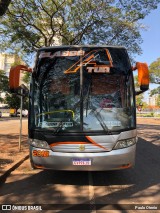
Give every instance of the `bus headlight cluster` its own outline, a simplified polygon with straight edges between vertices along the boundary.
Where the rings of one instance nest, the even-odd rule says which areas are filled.
[[[29,144],[35,147],[45,149],[50,149],[50,147],[46,141],[44,141],[36,139],[29,139]]]
[[[123,140],[119,140],[116,144],[114,148],[115,149],[120,149],[128,147],[133,145],[137,142],[137,138],[135,137],[136,138],[132,138]]]

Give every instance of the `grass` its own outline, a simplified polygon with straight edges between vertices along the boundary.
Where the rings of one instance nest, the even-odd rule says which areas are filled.
[[[156,117],[160,118],[160,114],[155,113],[151,112],[152,113],[137,113],[137,117]]]

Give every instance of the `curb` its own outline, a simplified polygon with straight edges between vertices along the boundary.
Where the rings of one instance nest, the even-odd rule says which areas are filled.
[[[23,162],[29,158],[29,155],[28,155],[24,157],[20,160],[11,166],[11,168],[10,168],[6,171],[0,176],[0,185],[4,183],[9,175],[11,174],[11,172],[18,168]]]

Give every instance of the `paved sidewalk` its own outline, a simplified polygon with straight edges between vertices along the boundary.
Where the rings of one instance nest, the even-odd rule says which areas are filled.
[[[21,148],[21,151],[19,151],[19,134],[18,121],[13,121],[13,125],[11,129],[10,126],[7,129],[7,120],[6,122],[5,120],[1,122],[0,135],[0,183],[5,181],[5,180],[10,173],[19,166],[22,162],[28,158],[29,158],[28,143],[28,129],[27,120],[23,121]],[[5,127],[6,124],[6,129]]]
[[[160,125],[160,117],[142,117],[144,118],[140,117],[137,117],[137,124],[141,124],[154,125]]]

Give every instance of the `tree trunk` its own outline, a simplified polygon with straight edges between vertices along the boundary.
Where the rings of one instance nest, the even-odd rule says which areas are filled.
[[[0,0],[0,16],[3,16],[6,12],[11,1],[12,0]]]

